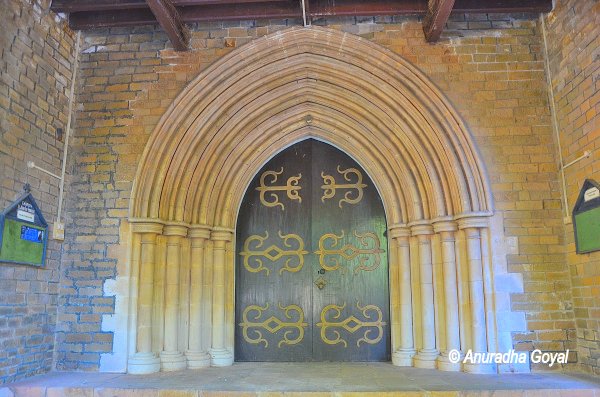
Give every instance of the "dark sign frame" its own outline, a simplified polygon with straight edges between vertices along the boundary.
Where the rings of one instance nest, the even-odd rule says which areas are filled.
[[[577,225],[577,215],[581,215],[593,211],[597,212],[600,211],[600,197],[593,198],[585,202],[585,195],[587,191],[593,188],[600,190],[600,185],[595,181],[590,179],[586,179],[583,184],[573,210],[572,215],[574,229],[576,248],[577,254],[589,253],[591,252],[600,251],[600,234],[598,237],[596,245],[591,248],[585,249],[581,247],[581,239],[583,238],[582,234]],[[600,214],[597,221],[600,222]]]
[[[20,264],[44,267],[46,259],[48,236],[48,225],[32,194],[26,185],[24,193],[0,213],[0,263],[5,263]],[[42,242],[42,256],[39,262],[35,262],[24,260],[6,259],[5,255],[2,251],[6,221],[12,221],[22,223],[21,230],[25,227],[43,231]],[[20,239],[35,242],[29,238],[23,238],[23,234]],[[25,212],[21,208],[26,208]],[[33,220],[28,219],[31,216]],[[27,228],[26,232],[30,232]]]

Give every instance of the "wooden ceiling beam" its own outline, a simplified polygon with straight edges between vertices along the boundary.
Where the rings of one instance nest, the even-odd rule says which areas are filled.
[[[425,36],[427,42],[434,42],[438,40],[453,8],[455,0],[429,0],[427,12],[423,20],[423,29]]]
[[[117,27],[136,26],[157,24],[156,18],[149,8],[137,10],[131,10],[128,12],[118,11],[80,12],[70,13],[69,18],[69,24],[72,29],[77,30],[83,30],[107,27]]]
[[[228,0],[170,0],[176,6],[182,21],[187,23],[211,21],[263,19],[302,18],[301,6],[297,0],[232,1]],[[87,9],[77,12],[72,12],[69,17],[71,28],[78,30],[100,27],[131,26],[157,23],[144,1],[143,9],[137,0],[54,0],[52,8],[61,6],[63,10],[69,4],[82,3],[84,7],[91,7],[92,1],[104,8],[91,12]],[[427,13],[427,0],[347,0],[336,2],[328,0],[311,0],[308,17],[314,18],[332,16],[375,16],[421,14]],[[452,12],[459,13],[537,13],[550,11],[552,7],[552,0],[496,0],[492,1],[472,0],[455,0]],[[107,8],[109,3],[119,3],[119,7],[135,7],[131,9],[117,8]]]
[[[552,0],[495,0],[491,1],[481,0],[456,0],[453,8],[453,12],[470,13],[535,13],[550,12],[552,9]]]
[[[146,1],[152,12],[163,29],[166,33],[174,47],[178,51],[185,51],[189,49],[189,32],[181,18],[177,10],[170,0],[146,0]]]
[[[149,8],[145,0],[52,0],[51,9],[55,12],[75,12],[98,11],[141,9]],[[242,3],[267,3],[265,6],[269,3],[280,2],[280,3],[289,2],[289,0],[171,0],[172,5],[179,7],[209,5],[228,5]]]

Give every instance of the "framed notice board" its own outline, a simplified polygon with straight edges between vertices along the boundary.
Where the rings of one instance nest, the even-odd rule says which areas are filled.
[[[576,250],[578,254],[591,252],[600,250],[600,185],[593,180],[587,179],[583,185],[573,211],[573,220],[576,246]]]
[[[0,262],[5,262],[41,266],[45,264],[48,234],[48,226],[31,193],[27,191],[4,210],[0,215]]]

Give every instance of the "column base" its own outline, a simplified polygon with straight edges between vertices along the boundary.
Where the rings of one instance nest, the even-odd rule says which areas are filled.
[[[393,365],[398,366],[413,367],[413,358],[416,353],[416,349],[397,349],[392,355],[392,361]]]
[[[186,360],[184,356],[180,352],[174,351],[172,352],[164,351],[160,353],[161,369],[164,371],[176,371],[181,370],[186,368]]]
[[[478,374],[495,374],[497,373],[495,364],[486,364],[488,363],[483,364],[477,363],[478,364],[470,363],[465,363],[464,362],[463,367],[464,372]]]
[[[457,372],[461,371],[462,365],[462,361],[463,357],[462,355],[459,361],[455,363],[450,361],[447,355],[444,355],[440,354],[437,359],[437,367],[439,370],[453,372]]]
[[[131,374],[148,374],[155,373],[159,372],[161,367],[160,360],[154,353],[137,353],[128,358],[128,367],[127,372]]]
[[[204,352],[186,351],[185,355],[187,359],[187,367],[190,369],[197,369],[202,368],[209,367],[211,363],[211,358],[208,352]]]
[[[435,349],[424,349],[418,351],[417,355],[414,356],[414,366],[419,368],[436,369],[436,360],[439,355],[439,351]]]
[[[225,349],[210,349],[211,362],[211,366],[219,367],[230,366],[233,364],[234,359],[233,355],[229,350]]]

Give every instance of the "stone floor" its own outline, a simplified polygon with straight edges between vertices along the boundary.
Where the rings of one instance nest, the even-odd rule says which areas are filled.
[[[600,397],[600,379],[588,376],[554,373],[478,375],[411,368],[401,368],[385,363],[237,363],[232,367],[162,373],[142,376],[138,375],[95,373],[76,373],[54,372],[0,387],[0,397],[64,397],[69,396],[98,397],[133,396],[156,397],[170,396],[185,397],[223,396],[279,396],[283,395],[338,396],[354,395],[433,396],[456,397],[460,396],[561,397]]]

